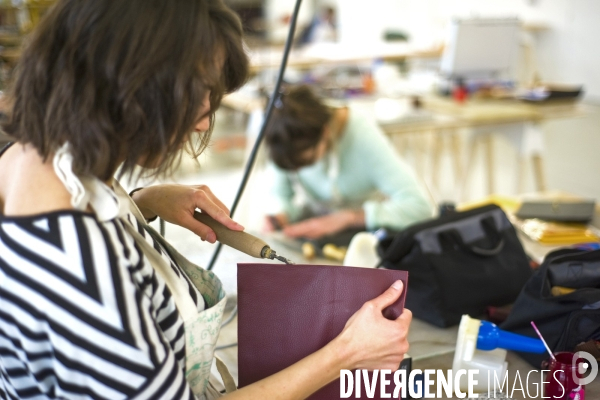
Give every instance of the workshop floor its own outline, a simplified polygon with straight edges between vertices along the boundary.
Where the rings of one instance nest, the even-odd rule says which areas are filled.
[[[600,137],[598,130],[600,123],[600,107],[595,106],[587,116],[578,119],[549,122],[544,127],[546,145],[544,156],[548,189],[566,191],[586,197],[600,199],[600,180],[596,177],[600,167],[600,159],[597,155],[600,148]],[[231,204],[242,175],[242,167],[246,152],[242,149],[234,149],[217,154],[213,148],[200,157],[200,167],[189,160],[184,162],[171,181],[188,184],[206,184],[226,204]],[[414,321],[410,338],[412,356],[416,359],[414,367],[432,367],[446,369],[451,367],[452,355],[418,361],[419,355],[432,352],[447,353],[455,347],[455,332],[440,332],[420,321]],[[266,194],[262,192],[261,178],[265,155],[261,153],[258,165],[251,178],[235,218],[251,232],[259,233],[263,214],[269,210],[262,210],[261,204]],[[206,266],[211,258],[215,246],[203,242],[192,234],[177,226],[166,225],[166,237],[180,252],[199,265]],[[499,139],[495,141],[496,193],[515,194],[516,154],[509,144]],[[256,260],[229,248],[224,248],[213,269],[222,281],[229,296],[228,311],[236,305],[236,264],[242,262],[252,262]],[[439,188],[430,188],[436,201],[449,200],[457,201],[455,190],[457,180],[452,174],[450,155],[444,155],[441,161]],[[484,160],[480,156],[472,172],[469,189],[464,200],[479,199],[486,194]],[[243,119],[222,113],[214,133],[215,138],[224,137],[229,132],[243,130]],[[219,345],[229,345],[237,342],[237,318],[223,328]],[[237,347],[232,346],[218,352],[237,379]],[[529,164],[525,181],[525,192],[535,191],[531,168]],[[432,172],[427,164],[421,161],[420,170],[424,181],[428,182]],[[528,367],[520,360],[511,360],[525,371]],[[407,160],[412,163],[419,158],[408,153]]]

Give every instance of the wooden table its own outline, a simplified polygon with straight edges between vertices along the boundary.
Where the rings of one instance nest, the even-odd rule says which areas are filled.
[[[406,43],[383,43],[370,46],[358,46],[335,43],[317,43],[298,49],[293,49],[289,56],[287,66],[302,69],[309,69],[317,66],[330,65],[352,65],[370,62],[377,59],[387,61],[401,61],[412,58],[439,58],[442,53],[442,47],[419,47]],[[283,47],[264,47],[249,50],[251,72],[255,73],[265,69],[279,68],[282,59]]]
[[[585,107],[576,101],[551,101],[539,103],[524,102],[519,100],[511,99],[496,100],[490,99],[470,100],[463,103],[457,103],[451,99],[432,96],[424,99],[424,107],[434,113],[448,116],[453,119],[452,123],[439,129],[453,130],[466,128],[472,132],[472,139],[469,144],[469,153],[466,159],[466,167],[460,177],[460,188],[459,199],[464,199],[464,194],[478,147],[484,146],[487,174],[487,182],[488,194],[495,192],[495,184],[493,142],[494,135],[503,135],[515,144],[518,155],[516,192],[523,192],[524,166],[528,159],[532,161],[537,191],[546,191],[546,182],[542,157],[543,143],[543,135],[540,125],[547,120],[582,117],[586,114]]]
[[[423,108],[433,113],[430,118],[414,119],[403,116],[397,119],[377,120],[381,127],[389,135],[394,135],[430,131],[492,126],[515,123],[532,122],[541,122],[547,120],[580,117],[586,115],[586,106],[580,103],[571,101],[566,102],[528,103],[516,100],[475,100],[459,104],[450,99],[436,96],[428,96],[422,99]],[[221,105],[246,113],[250,113],[255,110],[264,108],[265,104],[264,98],[250,93],[237,92],[225,96]],[[357,105],[367,112],[374,112],[374,105],[379,96],[359,96],[347,100],[349,104]]]
[[[399,119],[383,120],[378,121],[382,129],[394,139],[403,135],[430,132],[436,137],[432,148],[428,149],[432,162],[432,186],[437,187],[439,163],[444,147],[444,140],[448,138],[451,144],[447,147],[453,160],[455,178],[458,184],[458,192],[457,197],[459,201],[465,199],[465,192],[476,154],[477,149],[483,145],[485,153],[488,194],[494,193],[495,184],[493,138],[496,134],[506,135],[515,144],[518,155],[516,193],[523,192],[524,165],[530,158],[533,164],[534,176],[538,191],[546,190],[546,182],[541,151],[543,144],[543,137],[540,126],[543,122],[555,119],[574,118],[581,117],[587,114],[587,106],[574,101],[552,101],[540,103],[530,103],[512,99],[477,99],[459,103],[450,98],[435,96],[425,96],[421,101],[423,108],[431,113],[430,119],[414,119],[403,116]],[[472,133],[467,157],[463,157],[457,131],[466,129]],[[375,99],[365,98],[353,100],[354,104],[359,104],[364,110],[372,112]],[[537,144],[528,149],[527,142]],[[463,160],[467,163],[463,167]]]

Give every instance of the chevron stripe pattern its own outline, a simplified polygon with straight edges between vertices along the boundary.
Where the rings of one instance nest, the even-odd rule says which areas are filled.
[[[183,324],[169,290],[122,224],[130,223],[152,244],[171,265],[175,274],[188,283],[191,295],[201,312],[205,306],[203,298],[187,277],[132,216],[101,223],[92,214],[69,210],[28,217],[0,217],[0,399],[185,399],[194,398],[185,379],[185,341]]]

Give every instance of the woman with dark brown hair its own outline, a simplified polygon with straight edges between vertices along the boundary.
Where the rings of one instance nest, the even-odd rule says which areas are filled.
[[[189,263],[145,223],[157,216],[185,227],[209,242],[215,242],[215,233],[192,217],[197,208],[234,230],[244,229],[229,218],[229,210],[204,186],[155,185],[127,195],[113,177],[120,167],[120,174],[132,174],[137,165],[156,175],[170,171],[177,163],[182,146],[196,154],[202,151],[209,140],[213,116],[223,94],[243,85],[249,66],[243,49],[241,24],[236,16],[219,0],[59,0],[46,16],[31,39],[18,66],[5,130],[15,141],[0,153],[0,398],[209,399],[220,396],[208,379],[226,297],[216,276]],[[394,322],[384,319],[380,311],[399,297],[403,287],[397,283],[381,296],[369,302],[351,318],[343,332],[326,347],[267,379],[226,395],[231,398],[302,399],[337,377],[340,369],[381,368],[396,369],[407,348],[406,336],[410,320],[409,310]],[[232,381],[223,377],[230,390]]]
[[[428,199],[425,189],[409,166],[399,158],[390,142],[373,119],[350,107],[330,107],[306,85],[288,87],[276,102],[277,106],[266,132],[266,141],[273,164],[270,177],[272,200],[269,204],[272,215],[266,220],[267,230],[273,229],[273,220],[289,237],[314,239],[335,234],[346,229],[360,228],[372,230],[383,227],[399,230],[411,224],[431,217],[433,208]]]

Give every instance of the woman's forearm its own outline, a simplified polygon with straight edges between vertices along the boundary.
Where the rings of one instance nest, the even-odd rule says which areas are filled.
[[[303,399],[340,376],[340,370],[367,369],[387,369],[396,370],[408,350],[407,336],[412,315],[406,308],[396,320],[389,320],[383,317],[382,313],[385,308],[396,302],[404,289],[403,281],[396,281],[383,294],[367,302],[349,319],[341,333],[326,346],[289,367],[267,378],[227,395],[227,399],[288,400]]]
[[[359,227],[364,227],[365,225],[365,213],[363,209],[359,209],[351,209],[345,210],[348,214],[348,221],[347,226],[352,228]]]
[[[227,400],[243,399],[248,400],[253,399],[262,400],[266,399],[275,400],[287,400],[304,399],[316,391],[339,377],[340,369],[349,369],[351,366],[338,337],[326,346],[289,367],[277,373],[225,396]]]
[[[137,188],[130,192],[130,196],[135,203],[146,220],[151,220],[156,218],[157,214],[155,213],[149,208],[145,205],[144,201],[144,197],[145,191],[143,194],[142,192],[144,188]]]

